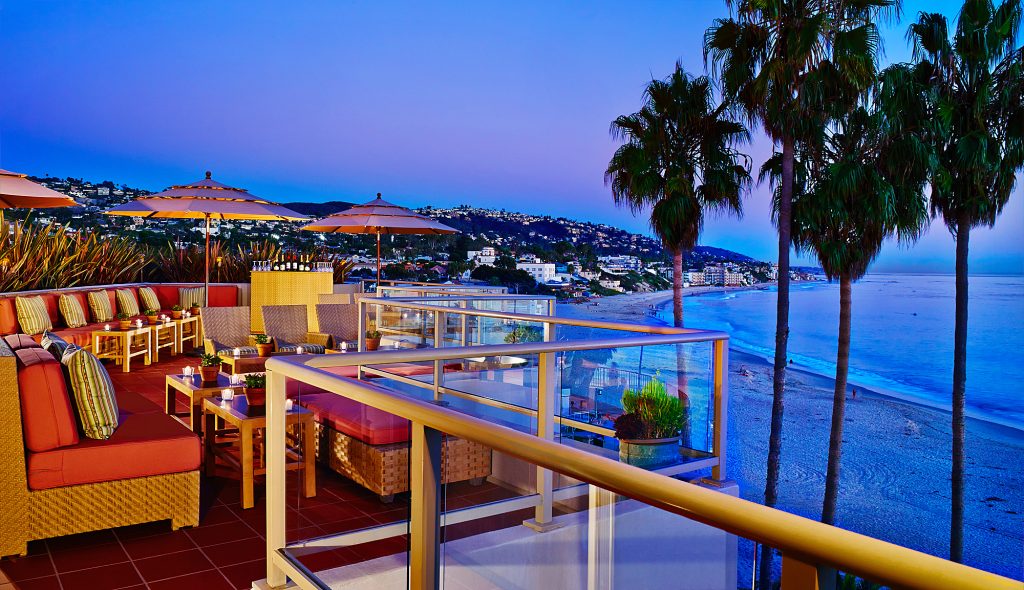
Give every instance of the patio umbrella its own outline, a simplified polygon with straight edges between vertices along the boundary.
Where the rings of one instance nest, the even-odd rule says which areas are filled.
[[[79,206],[72,198],[29,180],[26,175],[0,169],[0,225],[3,221],[3,210],[9,208],[47,208]]]
[[[212,180],[209,170],[204,179],[191,184],[173,186],[167,190],[145,196],[107,210],[105,214],[149,218],[204,219],[206,232],[205,254],[204,296],[208,304],[209,298],[210,246],[210,228],[212,219],[224,220],[229,219],[293,221],[307,220],[305,216],[280,205],[252,195],[244,189],[232,187]]]
[[[381,194],[377,193],[376,199],[365,204],[356,206],[302,227],[303,230],[333,233],[364,234],[375,234],[377,241],[377,285],[381,284],[381,271],[380,239],[382,234],[417,234],[421,235],[458,233],[458,230],[440,223],[429,217],[385,201],[381,198]]]

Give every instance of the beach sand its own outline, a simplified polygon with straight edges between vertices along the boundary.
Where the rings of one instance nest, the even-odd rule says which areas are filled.
[[[951,429],[949,412],[894,399],[857,386],[857,399],[847,399],[837,524],[844,528],[942,557],[948,557]],[[977,420],[968,420],[967,443],[965,562],[972,566],[1024,580],[1024,432]],[[834,379],[795,369],[787,371],[779,508],[813,519],[820,518],[829,436]],[[743,498],[762,503],[772,398],[772,365],[764,359],[732,349],[730,356],[729,440],[727,462],[729,477],[739,482]],[[584,313],[605,319],[643,322],[650,308],[670,302],[670,291],[600,298],[595,306],[581,305]],[[749,574],[752,545],[741,544],[741,576]]]

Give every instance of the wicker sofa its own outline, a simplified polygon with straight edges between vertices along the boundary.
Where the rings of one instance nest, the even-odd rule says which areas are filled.
[[[316,432],[316,455],[318,461],[380,496],[383,502],[390,503],[395,495],[409,490],[409,469],[410,427],[408,421],[350,399],[320,390],[314,387],[289,380],[286,386],[287,394],[313,413]],[[489,448],[478,443],[454,437],[446,437],[442,449],[443,483],[468,481],[474,485],[480,485],[491,472],[491,452]],[[422,372],[423,367],[412,365],[389,365],[387,370],[412,375]],[[357,367],[337,367],[323,369],[344,377],[355,378]]]
[[[0,556],[26,555],[28,541],[169,519],[173,528],[199,525],[200,439],[187,428],[140,395],[118,391],[119,427],[107,441],[79,437],[59,363],[26,335],[11,335],[0,339],[0,457],[0,530]]]
[[[162,311],[168,313],[171,308],[179,303],[179,288],[196,285],[186,284],[141,284],[112,285],[84,288],[56,289],[0,294],[0,337],[19,333],[23,331],[19,324],[15,304],[16,297],[41,297],[45,303],[55,333],[69,342],[88,349],[91,345],[91,333],[102,327],[102,323],[96,322],[91,313],[87,299],[87,293],[94,291],[106,291],[111,303],[111,308],[116,314],[118,310],[115,293],[116,289],[129,289],[139,302],[138,289],[144,285],[152,288],[161,304]],[[77,298],[90,323],[84,326],[73,328],[67,327],[58,309],[58,302],[60,294],[70,294]],[[229,307],[237,305],[238,295],[238,287],[234,285],[212,285],[210,289],[210,307]],[[39,340],[42,335],[36,335],[34,339]]]

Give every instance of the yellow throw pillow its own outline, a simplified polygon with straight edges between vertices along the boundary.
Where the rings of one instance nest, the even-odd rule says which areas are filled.
[[[109,297],[106,291],[94,291],[88,293],[88,300],[91,313],[94,322],[107,322],[112,320],[114,316]]]
[[[29,335],[41,334],[45,331],[54,329],[45,303],[41,297],[36,296],[34,297],[17,297],[15,301],[18,321],[22,332]]]
[[[69,294],[61,294],[58,300],[58,307],[68,327],[73,328],[84,326],[88,323],[85,313],[78,298]]]
[[[141,287],[138,292],[140,301],[144,310],[151,310],[159,311],[162,309],[158,298],[154,290],[148,287]]]
[[[119,425],[119,414],[113,384],[102,362],[90,352],[72,344],[67,347],[61,359],[68,377],[68,387],[75,400],[74,406],[78,414],[79,423],[86,437],[94,439],[104,440],[110,438]]]
[[[132,317],[140,315],[139,305],[132,291],[128,289],[119,289],[114,292],[120,312]]]

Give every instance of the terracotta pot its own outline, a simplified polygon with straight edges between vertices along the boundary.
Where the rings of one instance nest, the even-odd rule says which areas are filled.
[[[273,345],[272,343],[261,344],[257,343],[256,346],[258,353],[259,357],[267,357],[271,356]]]
[[[680,436],[670,438],[633,440],[619,439],[619,458],[621,462],[643,468],[654,468],[673,464],[680,460]]]
[[[209,383],[216,382],[220,371],[220,366],[200,366],[201,379],[205,383]]]
[[[246,396],[247,402],[249,406],[263,406],[266,402],[266,388],[250,388],[246,387],[242,389]]]
[[[176,310],[171,310],[171,315],[173,319],[181,319],[183,313],[184,312],[180,310],[174,311]]]
[[[155,314],[151,316],[146,316],[147,320],[150,325],[156,325],[158,322],[158,318]]]
[[[198,316],[200,313],[200,307],[196,306],[194,306],[190,308],[190,314],[194,316]]]
[[[119,326],[121,330],[131,330],[132,328],[132,323],[130,320],[126,320],[120,321],[119,319]]]
[[[365,347],[367,351],[374,351],[378,350],[381,340],[380,338],[373,339],[367,338],[365,340]]]

